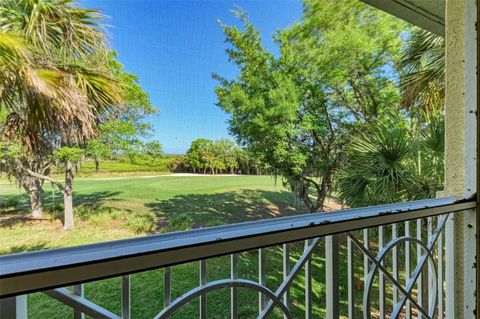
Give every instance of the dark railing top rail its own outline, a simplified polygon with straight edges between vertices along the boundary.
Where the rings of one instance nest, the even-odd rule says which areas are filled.
[[[64,248],[0,256],[0,297],[4,297],[121,275],[243,251],[300,240],[420,218],[475,208],[477,203],[473,200],[458,200],[454,198],[441,198],[385,205],[300,215],[236,224],[121,240]]]

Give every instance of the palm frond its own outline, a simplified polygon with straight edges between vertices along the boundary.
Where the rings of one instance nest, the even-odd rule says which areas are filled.
[[[404,107],[408,109],[417,108],[421,110],[422,114],[430,114],[443,108],[444,87],[445,65],[445,46],[443,38],[416,27],[412,33],[402,54],[403,56],[400,62],[400,67],[402,72],[400,86],[402,94],[402,103]]]
[[[107,47],[101,21],[105,17],[97,10],[79,8],[72,0],[3,0],[0,9],[0,31],[21,33],[28,37],[34,46],[42,50],[42,55],[74,57],[84,60],[92,60],[100,52],[106,55]]]

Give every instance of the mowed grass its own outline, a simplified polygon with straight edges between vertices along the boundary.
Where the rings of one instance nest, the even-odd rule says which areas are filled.
[[[188,216],[188,227],[196,228],[296,214],[303,211],[295,208],[291,193],[284,188],[280,182],[269,176],[161,176],[145,178],[134,177],[75,180],[75,207],[91,207],[87,210],[77,209],[75,230],[63,231],[58,213],[50,213],[42,220],[28,219],[28,200],[23,191],[13,184],[0,184],[0,203],[15,203],[20,209],[6,208],[0,215],[0,253],[4,254],[77,245],[131,237],[148,234],[137,234],[128,227],[128,221],[144,214],[153,214],[156,218],[153,233],[171,230],[172,221],[178,220],[178,216]],[[159,269],[132,275],[132,318],[153,318],[163,307],[163,270]],[[121,281],[119,277],[86,284],[85,292],[88,299],[113,312],[120,314]],[[313,314],[318,317],[325,317],[325,266],[322,243],[316,251],[312,260]],[[71,318],[73,313],[70,308],[41,293],[29,294],[29,310],[31,318]],[[172,267],[172,299],[199,285],[198,262]],[[282,247],[271,247],[266,250],[267,262],[267,286],[275,291],[282,279]],[[229,288],[208,294],[208,306],[209,318],[228,318],[230,301]],[[258,282],[258,256],[256,250],[239,254],[239,277]],[[255,318],[258,312],[258,293],[251,290],[239,289],[239,318]],[[292,310],[294,318],[304,317],[304,274],[302,270],[292,286]],[[207,260],[208,281],[230,278],[229,256]],[[198,318],[198,299],[176,312],[173,318]],[[346,263],[340,263],[342,283],[340,288],[342,312],[346,312]],[[45,185],[45,203],[47,207],[58,204],[61,199],[59,192],[53,196],[49,185]],[[292,266],[303,252],[303,243],[291,244]],[[363,273],[360,258],[356,268],[359,274]],[[271,318],[281,318],[278,308]],[[359,292],[356,297],[359,305],[362,296]],[[345,257],[345,248],[342,244],[341,254]],[[117,218],[107,214],[122,216]]]
[[[124,178],[110,178],[90,180],[74,180],[74,207],[93,207],[86,213],[94,214],[101,208],[112,208],[123,211],[125,221],[147,213],[153,213],[157,221],[154,232],[158,232],[173,219],[180,215],[189,217],[194,228],[268,218],[295,213],[292,195],[270,176],[160,176],[151,178],[128,177]],[[131,237],[137,235],[127,227],[125,222],[105,218],[105,224],[96,216],[76,216],[77,225],[73,230],[66,232],[62,230],[61,219],[47,214],[45,220],[33,220],[28,218],[28,198],[23,190],[12,184],[1,183],[0,188],[0,203],[15,203],[20,210],[10,207],[0,214],[0,253],[6,253],[67,246]],[[62,203],[61,194],[57,191],[54,195],[49,184],[45,184],[45,197],[46,208]],[[77,208],[76,215],[82,211]]]

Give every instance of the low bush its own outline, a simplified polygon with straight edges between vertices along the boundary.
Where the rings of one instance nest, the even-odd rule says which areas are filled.
[[[129,229],[130,229],[137,234],[146,233],[152,232],[155,228],[155,224],[156,220],[155,215],[151,213],[144,213],[146,214],[136,215],[132,216],[127,219],[127,225]]]
[[[81,206],[76,208],[74,212],[76,216],[78,216],[81,220],[90,222],[96,225],[106,224],[114,220],[118,220],[124,218],[126,214],[125,211],[119,209],[107,207],[94,208],[86,206]]]
[[[168,231],[182,231],[191,229],[191,228],[193,221],[191,217],[186,214],[180,214],[175,216],[174,216],[169,220],[168,225]]]
[[[224,225],[226,223],[219,220],[211,220],[213,221],[209,221],[206,225],[206,227],[211,227]]]
[[[44,213],[49,216],[53,219],[59,219],[63,220],[64,212],[64,208],[63,204],[54,204],[56,205],[51,206],[53,205],[48,206],[44,209]]]
[[[4,201],[0,202],[0,209],[3,209],[16,208],[19,206],[20,202],[17,198],[10,197]]]

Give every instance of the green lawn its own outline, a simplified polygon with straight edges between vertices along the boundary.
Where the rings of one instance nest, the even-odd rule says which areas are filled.
[[[0,215],[0,254],[76,245],[143,235],[133,231],[129,222],[146,215],[155,217],[153,233],[187,228],[205,227],[227,223],[263,219],[292,214],[298,212],[293,205],[292,195],[278,182],[267,176],[204,176],[198,177],[160,176],[152,178],[79,179],[75,181],[76,228],[70,231],[63,231],[59,211],[51,210],[43,220],[28,219],[28,203],[24,192],[14,185],[0,184],[0,204],[4,208]],[[162,269],[132,275],[132,306],[133,318],[152,318],[162,307]],[[86,297],[116,313],[120,312],[120,278],[86,284]],[[40,293],[29,295],[30,318],[71,318],[71,309]],[[313,258],[314,316],[324,317],[325,282],[323,249],[321,245]],[[198,262],[173,267],[172,281],[173,297],[178,297],[198,284]],[[267,249],[267,285],[275,291],[281,281],[282,258],[280,246]],[[208,294],[209,318],[227,318],[229,314],[229,289]],[[239,312],[241,318],[253,318],[257,314],[257,293],[239,289]],[[257,280],[257,252],[241,253],[238,274],[243,278]],[[208,260],[208,280],[229,278],[229,260],[227,256]],[[304,307],[303,272],[294,283],[292,290],[292,307],[295,318],[303,316]],[[194,302],[177,313],[173,318],[198,318],[198,302]],[[346,292],[345,287],[346,263],[341,263],[342,286],[340,290],[342,297],[342,311],[346,310]],[[60,201],[59,194],[53,199],[50,187],[45,185],[46,206],[52,206]],[[303,243],[292,245],[292,265],[303,249]],[[362,262],[358,259],[356,268],[359,274],[363,273],[361,268]],[[359,305],[362,294],[358,293],[357,298]],[[343,244],[341,254],[346,254]]]

